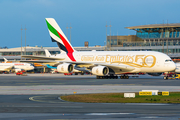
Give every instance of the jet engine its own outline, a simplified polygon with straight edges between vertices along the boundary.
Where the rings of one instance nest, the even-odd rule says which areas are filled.
[[[107,75],[109,72],[109,68],[105,66],[96,66],[98,67],[93,67],[92,70],[92,74],[102,76]]]
[[[57,71],[63,73],[71,73],[73,70],[73,65],[69,63],[64,63],[57,66]]]
[[[155,76],[159,76],[163,73],[146,73],[149,75]]]
[[[175,71],[176,73],[180,73],[180,63],[176,63],[176,67]]]

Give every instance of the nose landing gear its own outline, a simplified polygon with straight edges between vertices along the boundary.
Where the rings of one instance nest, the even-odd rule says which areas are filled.
[[[164,76],[164,80],[168,80],[168,76]]]

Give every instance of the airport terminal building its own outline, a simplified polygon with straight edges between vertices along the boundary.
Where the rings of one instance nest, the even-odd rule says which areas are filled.
[[[144,25],[138,26],[126,27],[127,29],[134,30],[136,31],[136,35],[132,36],[133,35],[125,36],[107,36],[107,45],[108,49],[110,47],[111,49],[109,50],[122,51],[157,51],[162,52],[167,54],[172,58],[180,58],[180,23],[175,23],[177,24],[160,24]]]

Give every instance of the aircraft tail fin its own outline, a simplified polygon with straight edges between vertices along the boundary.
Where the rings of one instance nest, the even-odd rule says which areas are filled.
[[[45,18],[46,20],[47,25],[49,32],[52,42],[57,42],[58,47],[60,48],[61,52],[72,53],[75,51],[71,44],[68,40],[63,32],[57,23],[54,18]]]
[[[51,56],[50,52],[46,49],[44,49],[45,51],[46,57],[50,57]]]
[[[4,62],[7,63],[8,60],[4,57],[2,58],[4,58]]]

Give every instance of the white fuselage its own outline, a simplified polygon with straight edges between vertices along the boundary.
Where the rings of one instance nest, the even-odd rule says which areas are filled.
[[[174,62],[172,61],[170,57],[163,53],[152,51],[91,51],[79,52],[75,51],[77,52],[73,52],[73,57],[74,57],[76,62],[81,62],[98,63],[111,64],[119,66],[124,66],[122,65],[129,66],[135,68],[131,73],[135,73],[142,72],[146,73],[150,72],[152,73],[163,72],[174,71],[176,67]],[[52,57],[66,58],[65,59],[61,61],[73,61],[66,55],[68,54],[62,53]],[[116,75],[117,74],[121,74],[124,72],[119,71],[119,69],[115,70]]]
[[[25,71],[29,70],[33,70],[34,68],[35,67],[31,64],[27,63],[0,63],[0,71],[6,71],[8,69],[18,69],[27,70]]]

